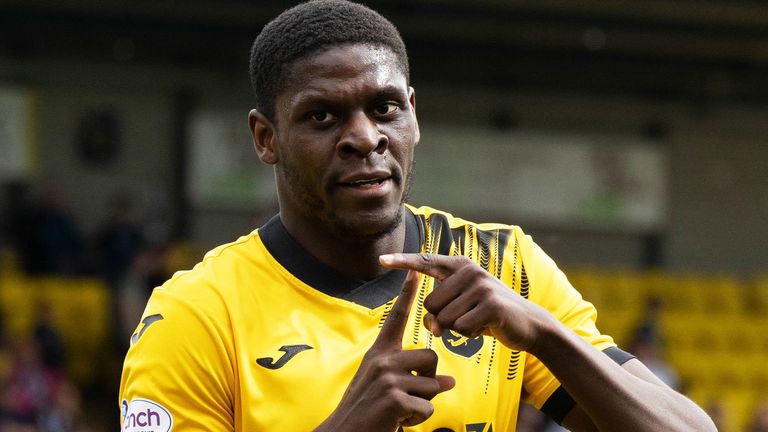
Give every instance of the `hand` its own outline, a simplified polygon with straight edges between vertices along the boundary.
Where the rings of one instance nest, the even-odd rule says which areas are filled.
[[[549,319],[549,314],[542,308],[526,300],[467,257],[463,256],[449,256],[423,253],[382,255],[379,260],[384,267],[406,269],[426,274],[435,278],[440,283],[439,287],[427,296],[423,305],[428,312],[424,317],[425,325],[437,337],[441,336],[444,329],[451,329],[469,338],[473,338],[483,334],[492,336],[511,349],[529,351],[537,340],[541,328]]]
[[[434,408],[430,401],[435,396],[454,387],[456,381],[450,376],[436,375],[438,357],[434,351],[426,349],[402,350],[403,333],[407,323],[411,305],[418,289],[418,275],[414,272],[409,272],[401,292],[384,323],[378,336],[363,358],[362,362],[335,411],[316,431],[393,431],[400,426],[411,426],[421,423],[432,415]]]

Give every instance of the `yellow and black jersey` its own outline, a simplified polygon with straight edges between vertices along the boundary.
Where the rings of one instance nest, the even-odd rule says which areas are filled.
[[[405,271],[393,270],[372,281],[354,280],[327,267],[301,248],[276,216],[266,225],[232,243],[213,249],[194,269],[178,273],[153,292],[126,356],[120,390],[122,431],[309,431],[321,423],[336,407],[368,348],[372,345],[405,280]],[[404,348],[432,348],[439,356],[437,373],[456,377],[456,388],[434,397],[435,414],[423,423],[404,430],[429,432],[470,431],[514,431],[520,399],[561,417],[572,404],[554,377],[534,356],[507,348],[490,336],[469,339],[450,331],[436,338],[423,326],[424,299],[434,288],[434,279],[423,275],[403,339]],[[595,325],[596,311],[570,284],[556,266],[517,226],[471,223],[434,209],[407,207],[405,252],[424,252],[468,256],[523,297],[542,306],[599,350],[619,351],[609,336],[601,335]]]

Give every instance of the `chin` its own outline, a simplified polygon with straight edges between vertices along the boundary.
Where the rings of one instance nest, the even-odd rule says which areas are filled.
[[[381,238],[393,232],[402,223],[402,216],[403,206],[398,206],[397,209],[385,211],[380,209],[375,211],[359,213],[354,215],[337,215],[332,221],[335,230],[340,234],[345,236],[356,237],[362,240],[369,240]]]

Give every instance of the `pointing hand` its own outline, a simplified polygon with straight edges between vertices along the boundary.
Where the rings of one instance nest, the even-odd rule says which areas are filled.
[[[440,336],[444,329],[450,329],[470,338],[485,334],[492,336],[509,348],[528,351],[536,342],[542,323],[548,320],[549,314],[542,308],[526,300],[467,257],[461,256],[449,256],[423,253],[425,254],[400,254],[384,255],[379,259],[384,267],[404,269],[432,276],[440,282],[440,287],[428,295],[423,304],[428,313],[424,317],[425,324],[436,336]]]
[[[434,410],[431,400],[438,394],[454,387],[456,381],[450,376],[436,375],[438,357],[433,350],[425,349],[402,350],[402,341],[412,303],[418,289],[418,275],[410,270],[400,294],[385,321],[376,339],[363,358],[362,362],[335,411],[316,431],[381,431],[392,432],[400,426],[411,426],[421,423],[431,416]]]

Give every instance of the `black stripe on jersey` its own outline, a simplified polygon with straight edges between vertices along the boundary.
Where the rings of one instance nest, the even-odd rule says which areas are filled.
[[[430,278],[425,277],[423,279],[417,295],[414,316],[414,323],[412,341],[414,344],[418,344],[419,335],[422,324],[425,311],[424,307],[424,303],[426,296],[426,291],[430,282]]]
[[[420,215],[415,219],[420,223],[423,247],[422,251],[426,253],[449,255],[452,244],[452,237],[447,217],[441,214],[431,214],[428,219]],[[414,305],[414,322],[412,340],[414,344],[418,343],[419,336],[423,322],[423,318],[425,314],[424,303],[428,287],[432,280],[431,278],[424,278]],[[431,347],[431,333],[428,333],[428,339],[427,344]]]
[[[505,251],[509,237],[509,230],[481,230],[477,229],[476,236],[478,241],[479,255],[479,264],[486,270],[492,273],[495,277],[500,279],[502,275],[502,265]],[[493,268],[490,264],[493,257]]]
[[[502,268],[503,256],[506,244],[509,238],[509,234],[507,230],[481,230],[473,227],[468,230],[467,243],[467,251],[471,250],[470,246],[473,238],[476,237],[478,245],[477,250],[479,257],[470,257],[476,259],[481,267],[495,276],[500,279],[502,275]],[[495,354],[497,342],[495,338],[492,343],[486,380],[485,393],[487,391],[493,369],[493,365],[496,358]],[[507,375],[509,378],[510,370]],[[511,361],[509,366],[512,367]]]
[[[556,423],[561,424],[567,414],[572,410],[576,403],[571,396],[563,387],[559,387],[547,400],[542,407],[541,411],[548,415]],[[626,362],[636,357],[626,352],[617,347],[609,347],[602,352],[620,365]]]
[[[355,279],[336,271],[318,260],[299,244],[289,233],[277,214],[258,230],[259,235],[268,252],[287,270],[307,285],[325,294],[353,302],[365,307],[373,309],[385,304],[399,294],[407,274],[405,270],[391,270],[379,277],[369,281]],[[406,235],[404,253],[418,253],[421,246],[420,224],[412,212],[406,208]]]
[[[434,213],[427,218],[423,215],[416,215],[420,230],[421,242],[424,245],[423,252],[433,254],[450,255],[452,244],[454,240],[455,230],[451,230],[447,217],[442,214]]]
[[[474,240],[476,236],[474,227],[467,227],[467,234],[465,244],[465,251],[464,255],[468,257],[473,260],[475,260],[475,253]]]
[[[478,262],[481,267],[487,271],[491,270],[490,266],[491,250],[494,237],[492,232],[477,230],[476,234],[478,241],[478,246],[479,258]]]
[[[520,355],[520,351],[516,350],[512,350],[510,356],[507,373],[507,380],[512,380],[516,378],[519,364]],[[511,285],[514,288],[516,284],[516,275],[518,263],[518,255],[519,245],[515,239],[512,262],[511,274],[512,278]],[[508,236],[509,232],[505,231],[504,234]]]
[[[521,289],[520,294],[523,298],[528,299],[529,297],[529,283],[524,264],[521,263]]]
[[[451,232],[454,243],[453,250],[454,255],[463,255],[464,249],[465,234],[468,226],[461,226],[463,227],[452,229]]]
[[[382,328],[385,321],[395,303],[395,299],[392,299],[385,304],[385,308],[383,312],[383,314],[379,321],[378,326],[378,328]]]
[[[511,353],[507,373],[507,377],[506,375],[507,380],[512,380],[516,377],[519,361],[521,354],[519,350],[513,350]]]
[[[493,369],[493,363],[494,363],[496,347],[497,343],[497,339],[493,338],[491,344],[491,348],[486,379],[484,393],[487,394],[488,389]]]
[[[497,230],[496,233],[497,236],[495,244],[496,250],[495,249],[496,260],[497,278],[501,278],[502,265],[504,253],[506,249],[509,240],[510,234],[509,230]],[[514,271],[514,267],[512,270]]]
[[[449,225],[448,219],[443,214],[432,214],[430,217],[430,224],[433,230],[439,230],[437,249],[436,253],[443,255],[450,255],[452,244],[453,243],[452,232]]]

